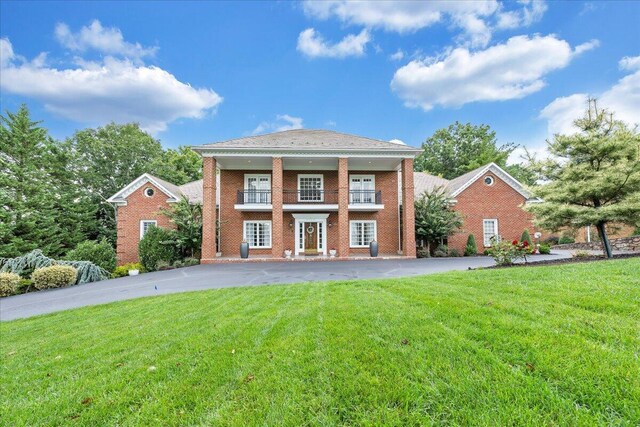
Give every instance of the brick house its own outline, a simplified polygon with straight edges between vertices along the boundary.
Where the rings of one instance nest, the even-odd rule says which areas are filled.
[[[534,225],[532,215],[522,208],[528,203],[534,203],[540,201],[529,193],[523,185],[496,164],[492,163],[478,168],[452,180],[448,180],[420,172],[415,172],[415,198],[419,197],[423,192],[441,188],[446,192],[450,199],[454,210],[460,212],[463,218],[463,227],[448,239],[447,243],[450,249],[456,249],[461,255],[464,251],[469,233],[473,234],[480,253],[485,248],[490,246],[490,239],[495,235],[508,240],[519,239],[524,229],[528,229],[533,239],[534,232],[540,231]]]
[[[325,257],[335,250],[338,258],[367,256],[371,239],[378,242],[380,256],[415,257],[413,158],[422,151],[409,146],[324,130],[293,130],[264,135],[241,138],[193,147],[203,158],[203,180],[177,186],[147,174],[142,175],[109,199],[117,208],[117,251],[119,264],[137,260],[137,244],[150,225],[171,226],[160,210],[178,201],[182,196],[203,204],[203,224],[202,263],[239,258],[241,242],[246,241],[250,247],[250,258],[281,259],[285,250],[291,250],[293,257]]]

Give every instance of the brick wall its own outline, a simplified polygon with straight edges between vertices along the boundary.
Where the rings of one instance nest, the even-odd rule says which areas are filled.
[[[462,254],[465,248],[468,235],[473,233],[479,251],[483,252],[483,219],[498,219],[498,234],[505,240],[519,239],[524,229],[528,229],[533,240],[533,234],[538,230],[534,227],[532,215],[522,209],[526,199],[497,176],[491,173],[486,174],[495,178],[492,186],[485,185],[483,178],[479,179],[457,196],[457,202],[453,208],[462,214],[464,223],[461,230],[448,239],[449,249],[456,249]]]
[[[147,183],[130,195],[127,199],[127,205],[117,207],[117,255],[118,265],[138,261],[138,245],[140,238],[140,220],[156,220],[159,227],[172,227],[172,224],[167,217],[160,213],[160,208],[169,208],[171,204],[167,202],[168,196],[151,183]],[[155,191],[152,197],[148,197],[144,195],[144,189],[151,188]]]

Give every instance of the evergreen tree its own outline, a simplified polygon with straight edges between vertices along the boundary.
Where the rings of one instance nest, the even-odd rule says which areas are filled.
[[[538,163],[538,170],[547,182],[534,188],[536,195],[542,198],[544,202],[529,205],[529,210],[534,213],[540,226],[546,229],[555,231],[563,227],[576,228],[595,224],[602,242],[607,257],[612,256],[606,229],[607,223],[622,223],[636,226],[640,226],[640,135],[636,129],[631,129],[622,122],[615,120],[613,114],[598,108],[595,100],[589,100],[588,108],[584,117],[573,122],[580,131],[572,135],[555,135],[553,141],[548,142],[549,151],[554,158]]]
[[[459,213],[451,209],[448,199],[445,193],[442,189],[436,189],[431,192],[425,192],[415,200],[415,230],[417,239],[424,239],[427,243],[428,250],[430,250],[432,243],[437,243],[441,240],[446,238],[455,232],[462,224],[462,218]]]
[[[477,255],[478,249],[477,251],[477,246],[474,235],[473,234],[469,234],[464,253],[465,256],[472,256]]]

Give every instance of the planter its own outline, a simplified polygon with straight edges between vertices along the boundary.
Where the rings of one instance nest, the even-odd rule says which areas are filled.
[[[286,259],[290,259],[292,254],[292,251],[290,250],[285,250],[284,253]]]
[[[329,252],[329,254],[331,258],[335,258],[337,251],[334,249],[330,249]]]
[[[131,270],[128,270],[128,275],[131,276],[135,276],[139,274],[139,270],[135,269]]]
[[[369,246],[370,252],[370,256],[373,257],[377,257],[378,255],[378,242],[374,240],[372,241],[371,241]]]
[[[240,245],[240,250],[241,258],[245,259],[248,258],[249,252],[249,246],[248,242],[242,242]]]

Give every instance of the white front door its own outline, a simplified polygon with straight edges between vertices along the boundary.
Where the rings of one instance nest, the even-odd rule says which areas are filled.
[[[326,246],[327,220],[328,214],[293,214],[295,221],[295,255],[313,253],[327,255],[327,250]]]

